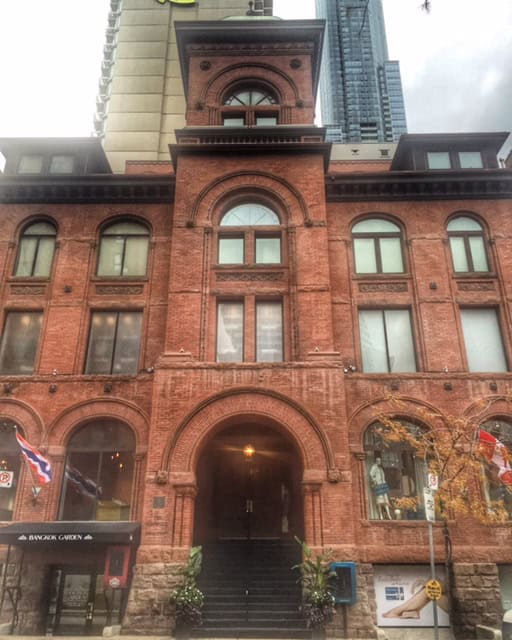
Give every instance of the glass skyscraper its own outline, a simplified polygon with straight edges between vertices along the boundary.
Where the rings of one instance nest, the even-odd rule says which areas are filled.
[[[407,130],[405,110],[399,65],[397,61],[388,61],[388,56],[382,0],[316,0],[316,17],[326,19],[326,36],[320,87],[322,122],[327,128],[328,139],[334,142],[395,142]]]

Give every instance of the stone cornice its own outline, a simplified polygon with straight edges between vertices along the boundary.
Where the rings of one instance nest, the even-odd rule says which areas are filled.
[[[512,198],[512,170],[497,169],[478,172],[453,171],[441,173],[437,172],[389,172],[330,175],[326,177],[326,197],[329,202],[395,200],[430,200],[473,199],[503,199]]]
[[[175,180],[173,176],[95,175],[90,176],[76,176],[56,177],[40,176],[36,177],[18,176],[0,176],[0,203],[6,204],[25,203],[172,203],[174,199]]]

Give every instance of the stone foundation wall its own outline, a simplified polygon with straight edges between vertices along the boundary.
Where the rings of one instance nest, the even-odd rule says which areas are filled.
[[[48,578],[48,569],[43,565],[31,563],[24,566],[21,577],[19,598],[17,606],[17,620],[15,620],[14,635],[30,635],[44,632]],[[13,608],[9,595],[5,593],[0,619],[3,628],[10,628],[13,618]],[[18,583],[16,574],[8,577],[7,586],[14,586]]]
[[[455,637],[459,640],[468,640],[476,638],[476,625],[484,625],[501,630],[501,624],[503,612],[501,601],[499,577],[497,564],[491,563],[457,563],[453,565],[452,584],[452,610],[451,619]]]
[[[352,605],[345,605],[341,604],[336,606],[337,613],[334,621],[328,626],[327,637],[373,640],[377,638],[376,615],[376,604],[373,566],[369,564],[357,564],[357,579],[356,602]]]
[[[133,578],[122,628],[124,633],[143,635],[171,634],[174,624],[173,606],[169,604],[169,598],[172,592],[182,580],[180,572],[184,565],[178,564],[156,563],[135,565]]]

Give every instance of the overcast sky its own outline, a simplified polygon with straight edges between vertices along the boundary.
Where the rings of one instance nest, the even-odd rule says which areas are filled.
[[[409,132],[438,132],[512,130],[512,0],[431,0],[432,10],[428,15],[420,9],[421,0],[384,0],[389,57],[400,61]],[[104,0],[0,0],[0,136],[69,135],[78,136],[91,134],[109,2]],[[275,14],[286,19],[314,17],[314,0],[274,0]]]

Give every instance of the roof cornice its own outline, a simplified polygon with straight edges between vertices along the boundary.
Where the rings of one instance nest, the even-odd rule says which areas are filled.
[[[467,199],[503,199],[512,198],[512,170],[498,169],[494,170],[469,170],[438,172],[395,172],[331,174],[326,177],[326,196],[328,202],[396,200],[444,200]]]
[[[82,176],[49,177],[45,176],[0,176],[0,203],[6,204],[11,203],[130,203],[172,203],[174,199],[175,176],[94,175]]]

